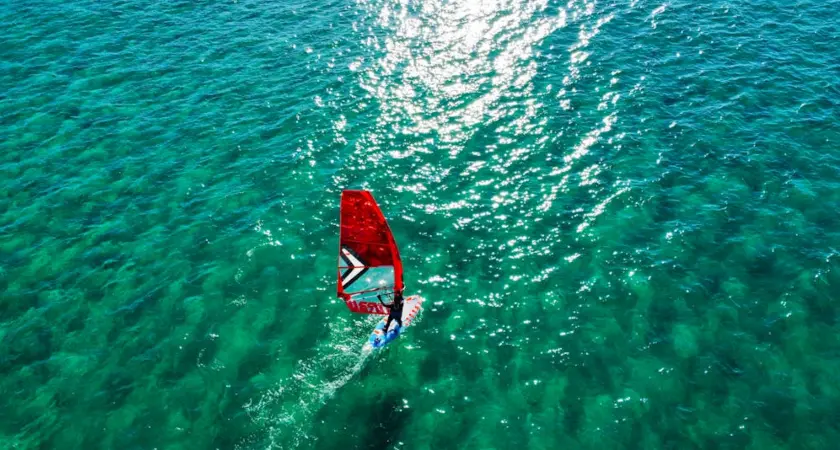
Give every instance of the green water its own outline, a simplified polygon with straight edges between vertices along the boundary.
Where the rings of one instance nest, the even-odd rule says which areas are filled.
[[[218,1],[12,0],[0,5],[0,448],[82,449],[834,449],[840,438],[840,4],[835,0],[623,1]],[[376,319],[351,314],[335,298],[339,196],[342,188],[370,188],[390,221],[405,262],[407,293],[426,296],[426,310],[404,336],[382,352],[366,357],[360,349]]]

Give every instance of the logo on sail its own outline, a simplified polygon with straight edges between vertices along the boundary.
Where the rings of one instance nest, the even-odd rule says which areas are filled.
[[[341,275],[342,288],[346,288],[354,282],[363,274],[368,270],[365,263],[361,259],[360,257],[347,246],[342,246],[340,254],[343,264],[346,269]]]

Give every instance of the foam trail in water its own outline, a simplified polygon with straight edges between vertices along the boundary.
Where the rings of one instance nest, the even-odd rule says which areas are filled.
[[[372,348],[368,345],[358,345],[367,334],[367,319],[353,321],[362,323],[350,324],[339,323],[334,326],[343,328],[338,342],[326,342],[318,348],[317,355],[307,360],[300,361],[294,373],[280,381],[272,388],[264,392],[258,400],[252,400],[243,406],[252,421],[261,430],[243,440],[237,448],[254,448],[268,444],[268,448],[297,448],[308,439],[309,428],[313,422],[312,418],[333,395],[350,381],[364,368],[373,353]]]

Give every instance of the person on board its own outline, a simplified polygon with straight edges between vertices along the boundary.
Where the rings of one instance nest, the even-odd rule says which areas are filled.
[[[377,296],[379,300],[389,311],[388,317],[384,328],[383,329],[383,333],[387,333],[392,320],[396,321],[400,328],[403,326],[402,321],[402,317],[404,302],[403,294],[401,290],[394,292],[394,300],[389,304],[384,303],[380,295]]]

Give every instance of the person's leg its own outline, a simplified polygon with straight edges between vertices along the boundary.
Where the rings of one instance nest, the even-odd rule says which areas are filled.
[[[392,317],[389,316],[386,321],[385,327],[383,329],[383,334],[387,334],[388,330],[389,327],[392,320]]]

